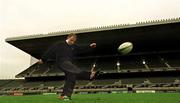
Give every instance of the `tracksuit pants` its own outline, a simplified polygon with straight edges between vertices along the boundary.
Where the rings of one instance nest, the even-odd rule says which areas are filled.
[[[71,63],[73,62],[67,61],[63,62],[60,66],[60,68],[65,74],[65,82],[62,94],[60,95],[65,95],[71,97],[71,96],[73,92],[74,86],[75,88],[76,80],[77,78],[81,78],[89,80],[90,78],[90,72],[84,71],[83,71],[78,68],[73,64]]]

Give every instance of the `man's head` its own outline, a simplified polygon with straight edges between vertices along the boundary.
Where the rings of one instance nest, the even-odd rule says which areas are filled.
[[[68,35],[66,41],[69,45],[71,45],[75,44],[77,36],[75,35],[77,34],[72,33]]]

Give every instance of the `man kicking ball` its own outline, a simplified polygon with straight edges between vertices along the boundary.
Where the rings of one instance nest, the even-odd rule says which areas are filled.
[[[42,57],[38,62],[40,64],[47,62],[51,60],[55,60],[55,67],[62,70],[65,74],[65,82],[62,94],[59,97],[59,99],[64,100],[71,100],[71,96],[73,92],[73,90],[75,86],[76,81],[76,77],[84,71],[80,70],[77,66],[73,64],[73,61],[75,54],[74,52],[79,48],[78,45],[75,44],[77,37],[77,35],[72,33],[73,34],[69,34],[64,42],[59,42],[52,46],[46,51]],[[94,69],[91,69],[89,74],[88,77],[89,79],[93,79],[97,73]],[[88,45],[89,48],[96,48],[96,43],[90,43],[92,44]]]

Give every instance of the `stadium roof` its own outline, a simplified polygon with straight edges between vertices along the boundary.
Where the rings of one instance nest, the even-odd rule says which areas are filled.
[[[58,41],[62,41],[65,39],[65,35],[69,34],[70,33],[77,33],[78,35],[78,44],[87,44],[90,42],[96,42],[97,44],[97,48],[95,54],[98,55],[109,55],[116,54],[117,52],[117,47],[122,43],[126,41],[129,41],[133,43],[134,47],[133,52],[131,53],[144,52],[150,52],[175,50],[178,51],[180,50],[180,47],[176,45],[179,44],[180,36],[180,17],[178,18],[159,20],[142,22],[138,22],[134,24],[126,24],[114,25],[98,27],[86,28],[80,29],[55,32],[53,32],[46,34],[40,34],[25,36],[23,36],[7,38],[6,41],[7,42],[20,49],[33,56],[37,58],[40,58],[43,53],[47,48],[53,44]],[[87,54],[84,55],[90,55],[94,55],[91,53]]]
[[[142,22],[138,22],[134,24],[120,24],[114,25],[104,26],[96,27],[86,28],[71,30],[67,30],[56,32],[51,32],[47,34],[36,34],[25,36],[11,37],[6,39],[7,43],[9,41],[19,40],[30,39],[39,38],[48,37],[55,36],[66,35],[70,33],[79,33],[94,32],[100,31],[111,30],[119,29],[132,28],[134,27],[149,26],[163,24],[173,23],[180,22],[180,16],[179,18],[165,19],[159,20],[155,20]]]

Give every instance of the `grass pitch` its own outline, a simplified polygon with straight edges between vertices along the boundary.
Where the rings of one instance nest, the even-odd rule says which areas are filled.
[[[57,99],[58,95],[35,95],[17,96],[0,96],[0,103],[180,103],[180,93],[138,93],[140,94],[134,93],[118,93],[116,94],[74,94],[71,101],[62,101]]]

